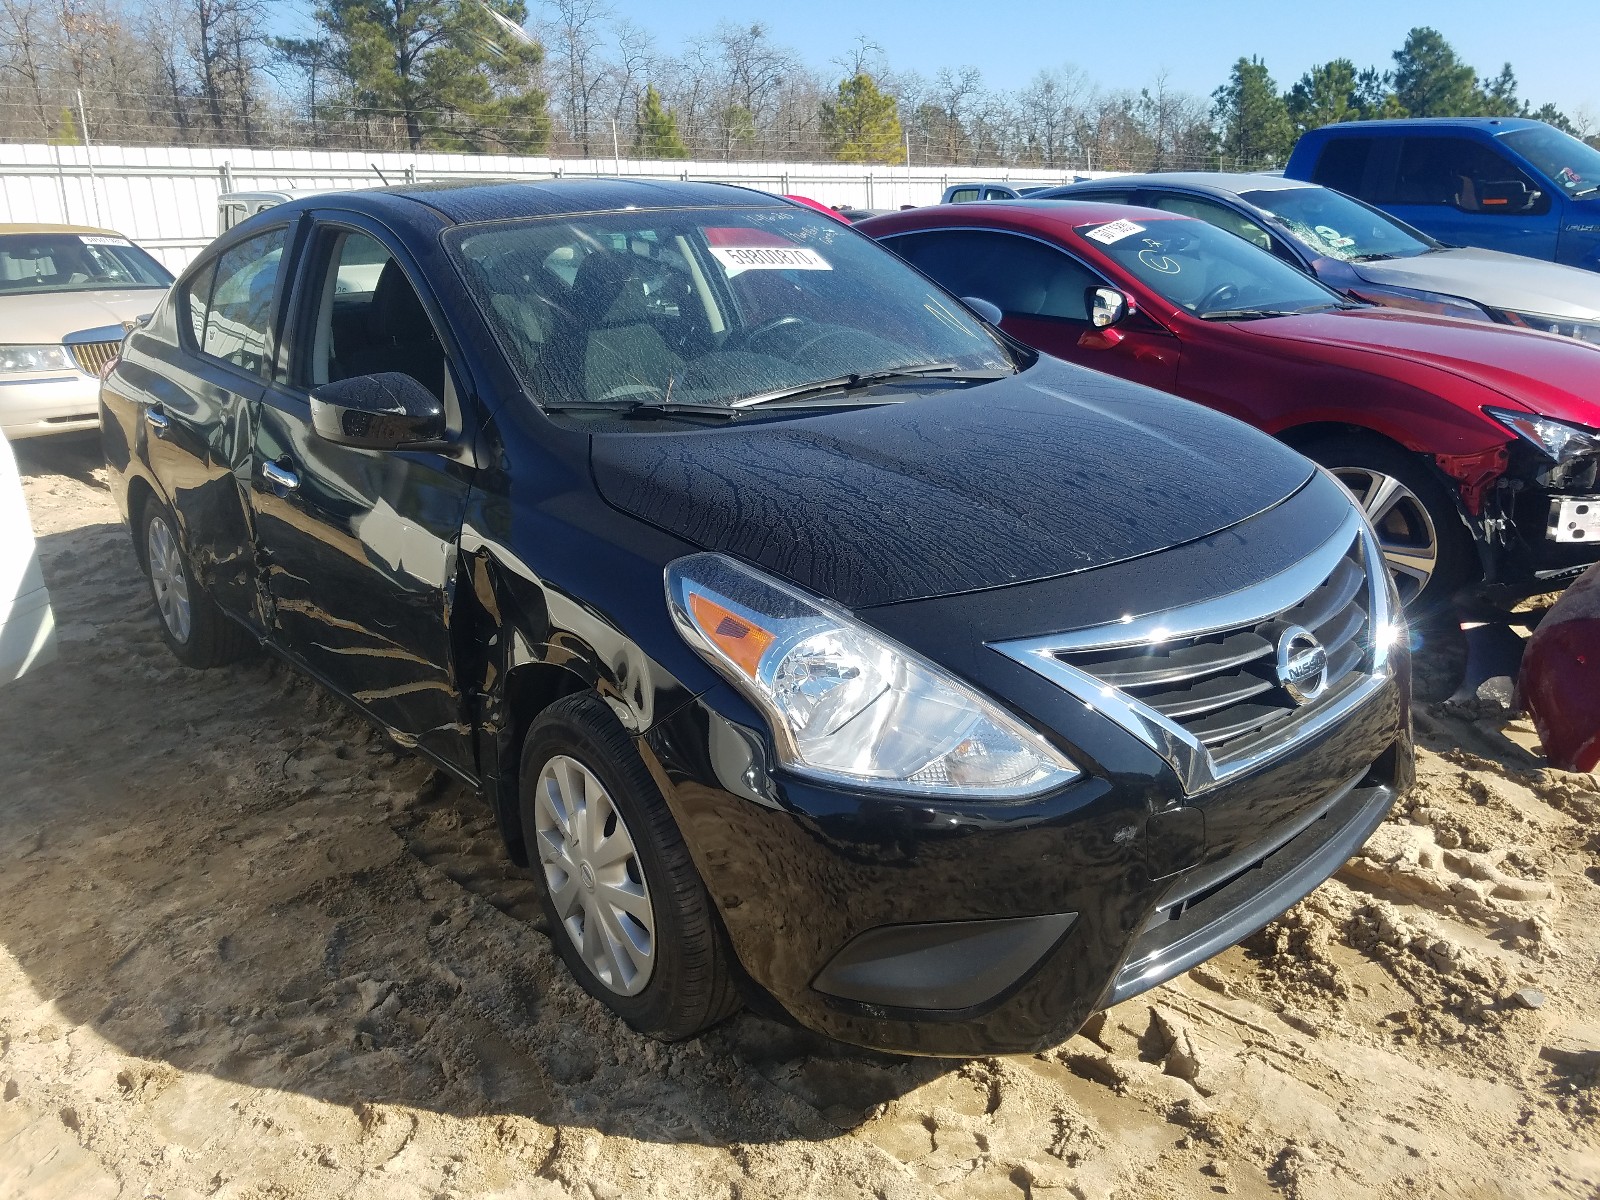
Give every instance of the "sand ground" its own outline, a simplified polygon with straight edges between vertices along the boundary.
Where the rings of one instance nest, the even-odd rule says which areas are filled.
[[[531,881],[502,858],[488,813],[466,792],[390,746],[313,685],[264,657],[209,674],[186,671],[169,654],[88,441],[25,448],[20,458],[61,634],[61,664],[0,691],[0,1197],[98,1197],[734,1197],[1300,1197],[1596,1197],[1599,1193],[1600,778],[1543,770],[1527,723],[1419,709],[1420,783],[1350,866],[1268,930],[1169,985],[1117,1007],[1048,1054],[967,1062],[900,1060],[858,1052],[748,1014],[670,1049],[636,1037],[570,983],[541,930]]]

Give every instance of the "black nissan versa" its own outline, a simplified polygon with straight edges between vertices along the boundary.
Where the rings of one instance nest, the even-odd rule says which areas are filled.
[[[839,1039],[894,1051],[962,1055],[1035,1050],[1068,1036],[1090,1013],[1165,980],[1259,927],[1336,870],[1411,780],[1407,658],[1374,538],[1341,486],[1271,439],[1214,412],[1022,349],[864,235],[795,204],[734,187],[618,181],[413,187],[307,198],[269,209],[222,236],[182,277],[106,376],[101,419],[112,475],[172,651],[194,667],[220,663],[261,641],[487,799],[513,856],[543,878],[552,940],[581,984],[638,1029],[667,1039],[693,1035],[751,998]]]

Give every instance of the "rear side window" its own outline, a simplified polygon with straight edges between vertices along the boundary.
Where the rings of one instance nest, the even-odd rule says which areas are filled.
[[[1312,175],[1313,182],[1350,195],[1371,199],[1363,195],[1364,181],[1373,143],[1371,137],[1333,137],[1326,142]]]
[[[954,203],[973,202],[979,199],[979,190],[975,188],[958,189],[950,194],[949,202]]]
[[[198,349],[204,344],[205,326],[215,274],[216,261],[212,260],[201,269],[181,288],[180,303],[188,336],[186,340],[191,349]]]
[[[230,249],[218,260],[202,330],[196,334],[202,352],[253,373],[262,374],[266,365],[267,336],[281,261],[289,233],[286,227],[268,232]],[[191,322],[196,311],[191,301],[190,310]]]
[[[1095,273],[1065,253],[1025,237],[1004,233],[967,231],[938,231],[894,237],[885,244],[958,296],[982,297],[1010,315],[1088,321],[1086,290],[1104,283]]]

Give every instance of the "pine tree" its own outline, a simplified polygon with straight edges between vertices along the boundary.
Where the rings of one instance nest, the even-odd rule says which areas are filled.
[[[1327,124],[1356,119],[1361,115],[1357,70],[1353,62],[1347,59],[1337,59],[1314,67],[1295,83],[1285,98],[1289,115],[1296,128],[1301,131],[1317,128]]]
[[[1527,106],[1517,99],[1517,81],[1511,65],[1508,61],[1495,79],[1481,79],[1478,84],[1478,114],[1488,116],[1516,116],[1525,114]]]
[[[904,161],[903,136],[894,98],[882,92],[869,72],[861,71],[838,85],[836,100],[823,102],[821,106],[822,128],[838,161],[854,162],[900,163]]]
[[[1403,48],[1395,53],[1394,91],[1396,100],[1410,117],[1423,117],[1472,115],[1480,111],[1481,101],[1475,72],[1471,66],[1461,61],[1444,37],[1431,27],[1416,27],[1409,32]]]
[[[1262,60],[1239,58],[1234,66],[1229,83],[1217,89],[1213,95],[1215,117],[1221,128],[1221,148],[1225,163],[1240,169],[1250,169],[1282,163],[1295,142],[1295,131],[1285,102]]]
[[[523,0],[322,0],[315,16],[345,68],[358,105],[374,113],[398,115],[412,151],[428,146],[472,151],[498,149],[530,154],[544,147],[550,122],[534,78],[543,51],[521,27],[528,14]]]
[[[680,138],[676,114],[664,107],[659,91],[652,85],[647,85],[638,116],[632,152],[635,157],[650,159],[684,159],[689,157],[689,150]]]

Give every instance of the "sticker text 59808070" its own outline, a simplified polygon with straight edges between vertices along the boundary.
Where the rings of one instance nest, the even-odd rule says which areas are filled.
[[[746,270],[832,270],[831,265],[814,250],[799,247],[746,246],[710,246],[709,251],[730,276]]]

